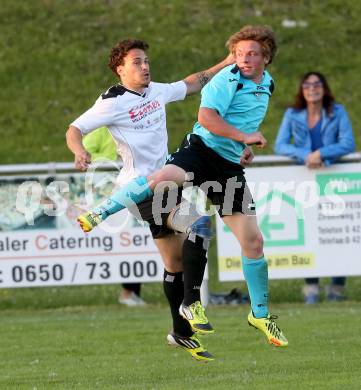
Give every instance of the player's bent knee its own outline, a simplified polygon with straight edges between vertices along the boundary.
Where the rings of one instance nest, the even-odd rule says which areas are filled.
[[[257,233],[259,234],[255,234],[252,238],[248,239],[246,243],[242,246],[243,251],[247,257],[256,258],[260,257],[263,253],[263,249],[264,241],[262,236],[261,233]]]
[[[263,250],[264,242],[264,241],[263,237],[261,233],[258,233],[255,238],[255,246],[259,248],[261,250]]]
[[[153,186],[156,186],[161,184],[167,182],[168,185],[172,185],[173,182],[174,187],[178,187],[178,183],[179,184],[183,183],[186,178],[186,176],[185,172],[181,169],[177,167],[175,167],[179,169],[178,170],[173,168],[174,167],[166,166],[157,172],[151,175],[150,175],[148,179],[152,182]]]
[[[164,182],[168,181],[168,179],[169,175],[161,171],[148,177],[148,183],[149,181],[154,189],[156,186],[165,184]]]

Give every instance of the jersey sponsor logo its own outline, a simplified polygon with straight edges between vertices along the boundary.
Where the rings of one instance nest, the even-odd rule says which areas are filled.
[[[146,102],[131,108],[128,112],[131,120],[133,123],[141,120],[152,114],[157,111],[161,110],[161,104],[157,101],[159,100],[154,100],[150,102]]]
[[[272,80],[271,79],[269,89],[271,94],[272,94],[275,88],[274,81]]]
[[[238,81],[238,79],[234,78],[233,79],[229,79],[229,82]]]
[[[255,211],[256,210],[255,203],[249,203],[251,204],[247,204],[249,205],[247,206],[249,210]]]
[[[231,69],[231,73],[236,74],[239,72],[239,69],[237,65],[236,65]]]

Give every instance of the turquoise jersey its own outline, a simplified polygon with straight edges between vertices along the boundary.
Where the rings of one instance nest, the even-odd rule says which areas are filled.
[[[265,71],[261,82],[257,84],[250,80],[243,77],[239,69],[236,65],[231,65],[226,67],[213,77],[211,81],[202,89],[202,95],[200,107],[209,108],[217,111],[220,116],[229,124],[245,133],[252,133],[257,131],[265,116],[267,110],[269,99],[274,89],[274,83],[269,73]],[[193,132],[202,138],[203,142],[224,158],[235,163],[239,163],[245,145],[234,140],[217,135],[209,131],[196,122],[193,128]]]

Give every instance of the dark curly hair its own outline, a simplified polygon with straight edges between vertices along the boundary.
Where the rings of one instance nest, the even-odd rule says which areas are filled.
[[[149,49],[149,45],[144,41],[136,39],[124,39],[126,40],[119,41],[116,46],[113,47],[110,52],[108,65],[111,70],[118,76],[117,67],[124,64],[124,58],[130,50],[135,49],[140,49],[145,52]]]
[[[271,27],[267,26],[256,26],[246,25],[240,30],[232,35],[228,40],[226,44],[230,52],[234,53],[235,47],[239,41],[250,40],[258,42],[261,46],[263,56],[270,58],[267,65],[271,63],[276,53],[277,49],[277,45],[275,36],[274,32]]]
[[[303,90],[303,83],[312,75],[318,77],[322,84],[324,91],[323,101],[322,103],[323,107],[329,115],[331,115],[335,99],[328,84],[326,77],[322,73],[315,71],[311,71],[306,73],[301,77],[297,94],[295,97],[295,101],[292,107],[297,110],[301,110],[307,108],[307,103],[304,97]]]

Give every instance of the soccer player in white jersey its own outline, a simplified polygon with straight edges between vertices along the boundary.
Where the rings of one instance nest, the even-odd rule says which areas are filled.
[[[229,55],[220,63],[204,71],[190,75],[183,80],[168,84],[151,82],[149,61],[147,53],[149,45],[141,40],[128,39],[119,42],[111,51],[109,58],[109,67],[120,79],[121,83],[112,86],[97,99],[94,105],[71,124],[66,134],[68,148],[75,154],[75,167],[85,171],[90,163],[90,156],[82,146],[82,136],[102,126],[107,126],[117,145],[117,150],[123,161],[123,167],[116,181],[120,186],[138,177],[144,177],[161,168],[165,163],[168,152],[165,104],[172,102],[182,100],[187,96],[197,92],[220,70],[233,62],[233,54]],[[198,360],[210,361],[214,358],[204,347],[195,333],[212,333],[213,329],[206,316],[200,302],[200,288],[206,263],[207,242],[210,238],[210,222],[207,216],[192,215],[186,220],[177,218],[176,213],[162,212],[160,225],[156,223],[152,207],[152,200],[148,199],[139,205],[139,211],[143,219],[148,222],[154,239],[165,264],[164,281],[164,290],[170,305],[173,322],[173,330],[167,335],[168,344],[182,347]],[[179,309],[181,305],[188,307],[193,315],[191,319],[180,316]],[[90,231],[93,226],[86,220],[81,220],[83,231]],[[177,189],[175,205],[183,202]],[[174,234],[176,229],[187,234]]]
[[[219,207],[218,211],[223,220],[237,238],[242,249],[242,266],[251,299],[251,310],[248,316],[248,324],[265,333],[269,342],[277,347],[286,347],[288,342],[275,320],[276,316],[270,315],[268,293],[268,267],[263,251],[263,239],[257,223],[254,203],[245,180],[241,157],[246,145],[257,144],[261,147],[265,146],[267,141],[259,130],[267,110],[269,99],[274,89],[274,81],[265,68],[271,63],[276,51],[276,43],[273,30],[266,26],[246,26],[231,36],[228,42],[228,47],[235,57],[236,64],[225,67],[203,88],[198,120],[193,128],[193,133],[188,135],[178,151],[172,155],[164,168],[144,178],[137,178],[109,198],[103,205],[88,212],[97,214],[99,222],[103,221],[107,216],[126,207],[130,199],[138,203],[157,190],[157,185],[164,181],[172,181],[181,186],[187,179],[187,174],[193,173],[193,183],[206,190],[208,198]],[[133,192],[138,185],[142,185],[142,189],[133,196]],[[188,313],[181,305],[181,312]],[[211,186],[213,191],[208,191]]]

